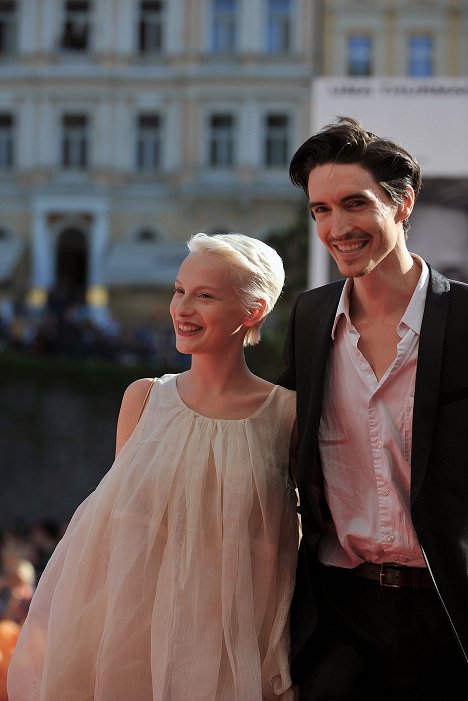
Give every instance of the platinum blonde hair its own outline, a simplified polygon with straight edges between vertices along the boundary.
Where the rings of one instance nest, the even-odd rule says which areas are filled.
[[[249,328],[244,339],[244,346],[257,344],[261,337],[261,329],[266,317],[270,313],[281,293],[284,285],[285,274],[282,260],[278,253],[269,245],[258,239],[237,233],[215,234],[210,236],[204,233],[197,233],[192,236],[187,243],[190,253],[199,252],[208,253],[216,256],[230,266],[234,286],[237,292],[242,306],[247,311],[260,307],[260,300],[264,300],[266,305],[263,317],[253,326]]]

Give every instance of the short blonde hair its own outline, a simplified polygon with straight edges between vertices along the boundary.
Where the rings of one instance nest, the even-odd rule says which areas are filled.
[[[272,247],[258,239],[237,233],[214,234],[210,236],[204,233],[196,233],[186,242],[190,252],[200,252],[209,253],[217,256],[231,267],[235,287],[242,305],[247,310],[260,307],[259,300],[264,300],[266,304],[264,315],[255,325],[248,329],[244,341],[244,346],[257,344],[261,337],[261,329],[266,317],[272,310],[283,289],[285,276],[282,259]]]

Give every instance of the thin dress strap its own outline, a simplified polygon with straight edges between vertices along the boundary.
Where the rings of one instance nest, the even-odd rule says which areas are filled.
[[[137,421],[137,423],[140,421],[141,417],[146,406],[149,398],[150,393],[155,383],[156,379],[157,378],[153,378],[148,389],[143,402]]]

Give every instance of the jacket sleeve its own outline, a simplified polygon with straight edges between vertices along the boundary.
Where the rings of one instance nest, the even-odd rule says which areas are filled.
[[[292,310],[289,319],[285,342],[283,349],[283,358],[285,365],[285,369],[282,371],[276,383],[292,390],[296,390],[296,379],[295,356],[295,324],[298,301],[303,292],[296,299]]]

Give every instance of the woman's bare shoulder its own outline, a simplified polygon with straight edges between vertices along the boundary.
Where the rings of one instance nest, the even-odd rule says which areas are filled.
[[[116,446],[116,455],[117,455],[134,430],[138,422],[144,407],[150,390],[154,382],[154,378],[141,378],[131,383],[125,390],[121,403],[117,425]]]
[[[154,378],[142,378],[134,381],[127,386],[123,395],[122,402],[130,411],[133,406],[141,405],[145,398],[154,381]]]

